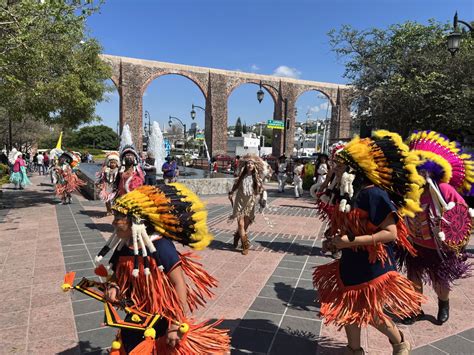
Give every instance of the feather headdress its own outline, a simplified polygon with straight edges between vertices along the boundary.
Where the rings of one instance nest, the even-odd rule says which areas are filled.
[[[239,171],[242,171],[248,161],[250,161],[254,162],[255,166],[255,168],[259,177],[263,178],[265,174],[265,164],[263,160],[261,158],[254,154],[246,154],[246,155],[242,157],[239,161]]]
[[[156,250],[146,231],[146,223],[161,235],[179,242],[196,250],[201,250],[208,246],[213,238],[207,227],[207,212],[203,203],[196,194],[195,194],[184,185],[179,183],[173,183],[168,185],[148,186],[141,186],[117,199],[112,209],[132,218],[132,235],[137,268],[134,271],[134,276],[138,276],[138,245],[140,244],[145,261],[145,273],[147,272],[146,261],[146,246],[153,255]],[[95,259],[98,263],[110,250],[120,246],[125,242],[120,240],[117,236],[113,235]]]
[[[412,134],[408,143],[411,151],[419,157],[421,161],[417,168],[420,170],[426,170],[430,172],[433,180],[438,183],[442,182],[451,184],[459,193],[468,194],[471,190],[474,184],[474,160],[472,156],[463,152],[459,144],[455,141],[451,141],[443,135],[434,131],[420,131]]]
[[[336,160],[341,161],[355,170],[365,175],[372,183],[388,192],[392,200],[397,207],[400,215],[414,216],[415,212],[421,211],[419,202],[422,191],[421,187],[424,183],[424,179],[417,173],[416,166],[418,162],[418,158],[409,152],[408,146],[404,144],[401,138],[398,134],[384,130],[380,130],[373,133],[373,137],[365,138],[356,137],[346,144],[345,147],[336,154]]]

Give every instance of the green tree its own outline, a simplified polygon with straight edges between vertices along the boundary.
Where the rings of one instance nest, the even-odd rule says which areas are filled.
[[[86,18],[99,9],[97,3],[91,0],[82,1],[78,0],[47,1],[25,0],[16,2],[0,0],[0,79],[2,84],[0,88],[0,105],[4,110],[5,117],[10,121],[22,120],[26,116],[48,124],[58,124],[64,127],[75,127],[98,119],[95,113],[95,105],[104,99],[104,93],[109,89],[103,80],[110,78],[111,70],[99,57],[102,49],[98,42],[86,35]]]
[[[113,129],[107,126],[103,125],[99,125],[95,126],[89,126],[83,127],[77,131],[72,134],[66,142],[71,146],[76,147],[82,149],[86,148],[90,148],[110,150],[117,149],[119,145],[119,137]]]
[[[248,133],[248,129],[246,123],[244,123],[242,128],[242,132],[243,134],[247,134]]]
[[[346,69],[345,75],[354,89],[353,104],[356,114],[356,123],[368,124],[376,128],[384,128],[396,131],[406,137],[410,131],[417,129],[435,129],[453,138],[462,139],[462,135],[474,134],[473,106],[474,102],[474,39],[468,34],[463,35],[460,51],[452,58],[446,47],[446,33],[451,30],[449,25],[444,25],[432,20],[426,25],[410,22],[393,25],[385,29],[357,30],[345,25],[338,31],[333,30],[329,33],[330,41],[334,51],[345,60]]]
[[[240,117],[238,117],[236,122],[234,134],[234,137],[242,137],[242,125]]]

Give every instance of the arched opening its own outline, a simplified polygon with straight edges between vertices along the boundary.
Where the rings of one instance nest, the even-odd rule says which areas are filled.
[[[120,99],[118,91],[114,83],[111,79],[106,80],[106,85],[110,87],[110,91],[106,93],[104,101],[100,102],[96,106],[96,115],[101,119],[100,124],[107,126],[111,128],[119,135],[120,129],[119,125],[120,117]]]
[[[190,165],[195,158],[206,155],[204,145],[205,116],[203,110],[196,107],[205,108],[205,98],[199,86],[190,79],[184,76],[176,74],[165,74],[154,79],[146,86],[143,96],[143,140],[145,150],[153,122],[157,121],[163,133],[168,154],[175,155],[182,164]],[[191,117],[192,105],[196,105],[194,119]]]
[[[263,96],[261,102],[257,99],[257,93],[260,89],[257,83],[245,83],[233,89],[228,98],[228,109],[227,122],[228,128],[227,155],[231,157],[240,156],[250,153],[262,156],[271,155],[272,149],[273,129],[267,127],[268,121],[274,119],[275,102],[274,98],[266,88],[262,85]]]
[[[329,134],[331,115],[332,103],[324,93],[314,90],[303,92],[298,98],[296,104],[296,108],[297,112],[296,117],[293,154],[297,156],[314,156],[321,152],[325,152],[329,144]]]

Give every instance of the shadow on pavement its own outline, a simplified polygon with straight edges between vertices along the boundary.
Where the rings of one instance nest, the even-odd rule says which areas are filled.
[[[86,215],[92,218],[99,218],[106,217],[106,212],[99,210],[82,210],[81,209],[80,214]]]
[[[93,230],[97,230],[101,232],[108,232],[112,233],[114,230],[114,228],[112,224],[110,223],[85,223],[85,226],[90,229]]]
[[[305,255],[310,256],[321,256],[321,248],[308,245],[295,243],[291,243],[291,241],[285,242],[279,242],[263,241],[255,240],[251,243],[259,243],[261,246],[276,252],[285,252],[290,255],[296,255],[303,256]]]
[[[108,354],[109,352],[110,351],[100,348],[101,347],[92,346],[90,342],[88,341],[79,341],[77,345],[74,347],[61,352],[56,353],[59,355],[71,355],[86,354],[91,355]]]
[[[294,287],[290,285],[286,284],[282,282],[278,282],[274,284],[274,289],[276,293],[276,297],[281,300],[285,302],[289,302],[291,298],[291,304],[287,306],[292,309],[308,311],[314,311],[315,307],[319,310],[320,304],[318,298],[318,294],[316,290],[312,288],[311,289],[300,287]]]

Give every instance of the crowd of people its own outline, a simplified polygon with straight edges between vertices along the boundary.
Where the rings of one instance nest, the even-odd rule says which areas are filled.
[[[411,325],[425,316],[421,306],[427,301],[423,291],[423,284],[432,286],[438,298],[437,324],[442,325],[449,320],[450,309],[449,298],[456,281],[470,276],[471,267],[465,249],[470,237],[472,212],[462,196],[474,195],[474,159],[461,151],[459,144],[434,131],[415,132],[405,143],[397,133],[381,130],[366,138],[358,138],[332,145],[329,155],[321,154],[315,163],[311,191],[319,217],[325,221],[323,251],[330,251],[336,260],[314,268],[313,283],[319,297],[321,318],[346,332],[347,339],[346,354],[365,354],[361,344],[361,328],[371,325],[386,337],[395,355],[408,355],[412,346],[393,319]],[[156,181],[157,168],[152,152],[139,154],[132,144],[124,144],[120,151],[108,154],[96,179],[108,214],[113,214],[114,233],[97,256],[97,274],[107,281],[83,283],[79,290],[98,290],[103,301],[114,307],[124,307],[124,302],[132,302],[122,323],[120,329],[112,348],[117,354],[141,351],[145,354],[181,349],[181,353],[198,349],[202,353],[223,353],[229,349],[228,331],[216,329],[217,324],[189,325],[191,313],[205,302],[218,282],[194,261],[192,254],[177,252],[173,240],[198,251],[204,248],[213,240],[207,228],[207,215],[203,202],[184,185],[176,182],[180,170],[174,158],[168,156],[161,168],[165,185]],[[249,227],[255,222],[257,209],[263,210],[267,203],[265,179],[274,174],[268,163],[256,155],[249,154],[235,159],[232,165],[235,180],[228,194],[232,210],[229,220],[238,222],[233,238],[233,247],[246,256],[250,249]],[[71,193],[84,183],[75,174],[80,158],[72,152],[50,153],[29,156],[40,175],[52,168],[57,194],[64,203],[71,203]],[[302,197],[305,166],[301,160],[290,161],[283,154],[274,167],[279,192],[283,193],[290,174],[294,183],[295,198]],[[29,184],[27,162],[21,151],[10,155],[11,181],[20,190]],[[161,315],[153,325],[141,323],[144,315]],[[63,286],[66,290],[74,287],[69,273]],[[102,260],[110,250],[113,255],[104,267]]]

